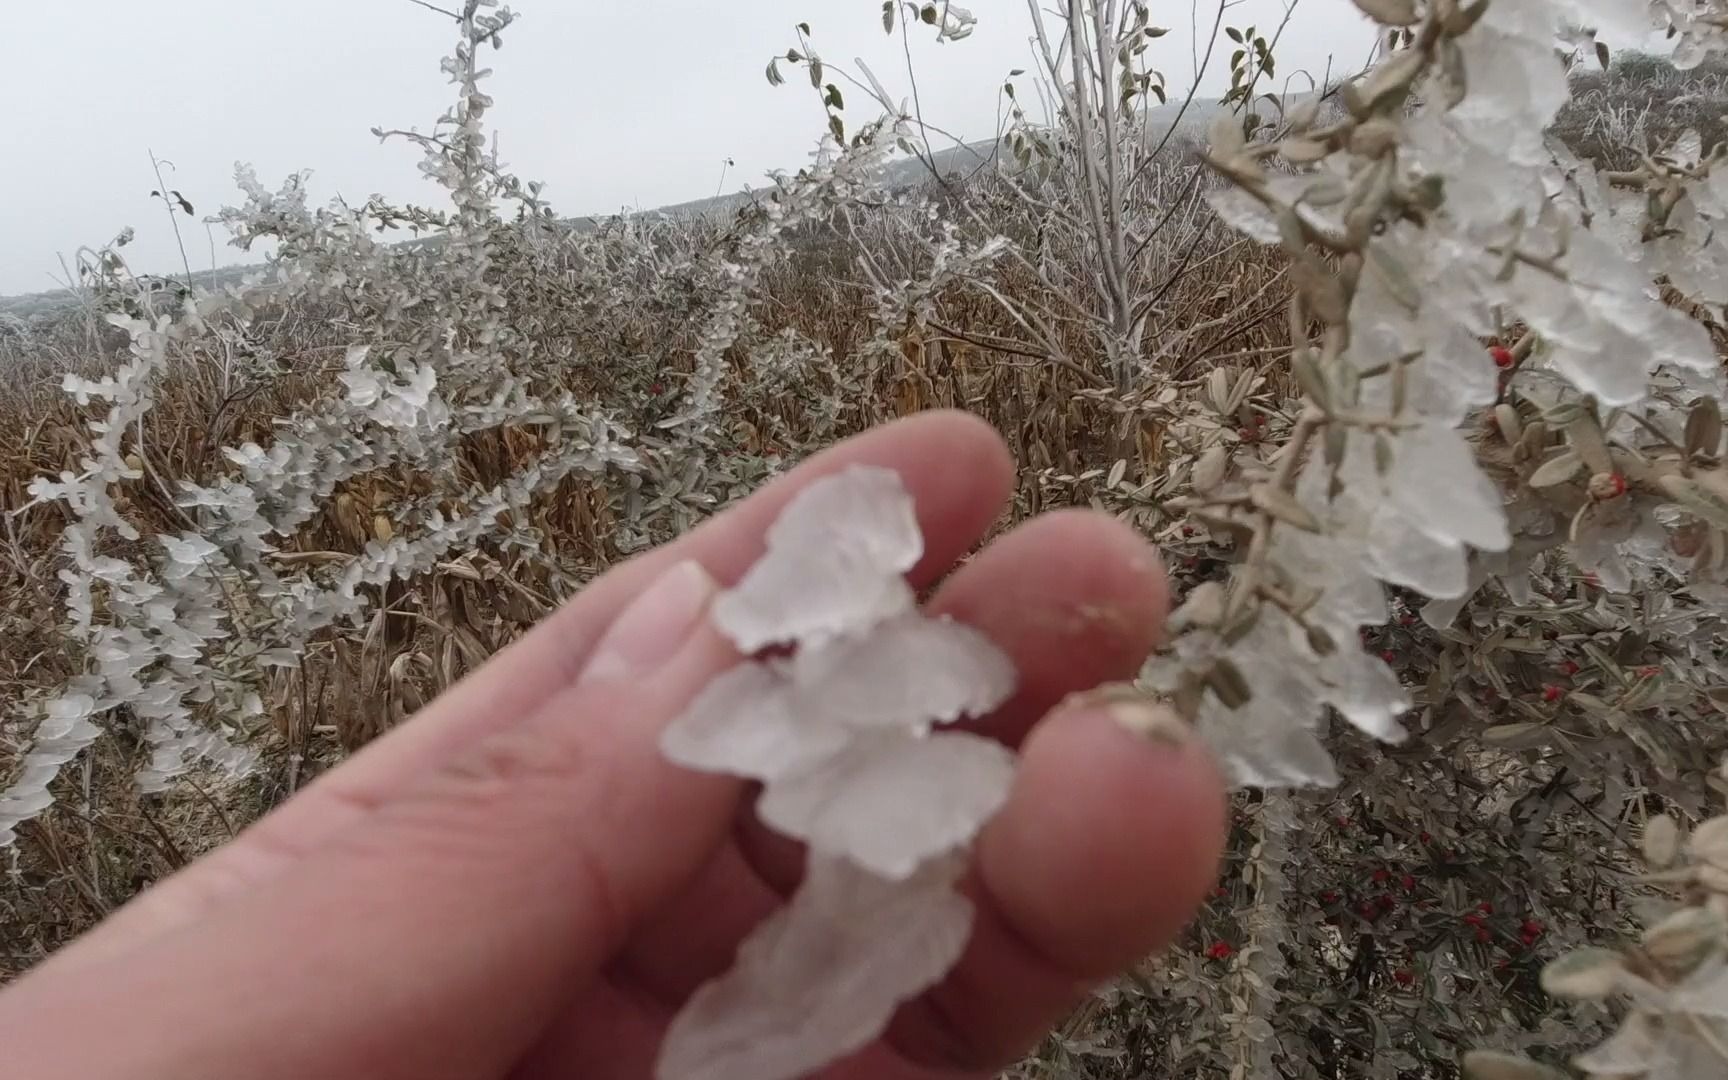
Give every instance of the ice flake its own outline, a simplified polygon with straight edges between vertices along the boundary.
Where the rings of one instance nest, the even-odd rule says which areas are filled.
[[[979,735],[931,729],[1000,707],[1015,687],[1013,663],[981,633],[950,620],[922,616],[904,576],[924,551],[912,503],[893,471],[857,467],[815,483],[792,500],[768,534],[767,553],[713,608],[714,622],[745,652],[791,643],[797,651],[750,661],[714,679],[662,736],[665,756],[688,767],[763,780],[757,811],[763,822],[808,845],[808,872],[793,900],[745,939],[732,970],[699,989],[669,1029],[656,1070],[661,1080],[792,1080],[856,1050],[880,1033],[899,1004],[938,980],[961,954],[970,929],[971,907],[954,889],[972,838],[1008,797],[1015,764],[1011,750]]]
[[[973,734],[953,732],[922,739],[901,735],[880,735],[858,739],[845,752],[812,771],[769,786],[757,807],[762,820],[784,834],[804,840],[819,850],[843,852],[879,877],[905,880],[922,862],[968,843],[1007,798],[1014,767],[1014,755],[999,743]]]
[[[903,577],[924,553],[914,508],[891,470],[855,466],[824,482],[815,483],[793,499],[767,534],[767,553],[735,588],[716,601],[714,621],[741,649],[751,653],[772,644],[814,642],[912,610],[916,599]]]
[[[698,990],[668,1030],[656,1074],[663,1080],[768,1080],[803,1076],[865,1045],[885,1027],[897,1006],[936,982],[958,960],[970,933],[973,909],[953,888],[965,864],[957,859],[929,863],[909,881],[891,881],[867,872],[842,858],[812,855],[803,885],[788,906],[769,918],[742,944],[734,968]]]

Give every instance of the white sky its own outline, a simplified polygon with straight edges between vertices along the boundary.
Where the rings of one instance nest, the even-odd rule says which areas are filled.
[[[250,162],[268,187],[299,169],[311,169],[313,198],[428,198],[411,147],[376,142],[371,126],[429,129],[451,98],[438,64],[454,37],[448,20],[402,0],[51,0],[0,34],[0,88],[10,103],[8,153],[0,158],[0,296],[54,288],[59,255],[104,243],[127,224],[138,228],[129,258],[140,272],[171,272],[180,263],[163,209],[151,200],[150,150],[175,165],[166,182],[189,197],[201,217],[238,198],[231,177],[235,161]],[[882,34],[879,0],[518,0],[521,20],[506,36],[489,89],[499,103],[490,118],[508,164],[526,179],[543,179],[552,204],[565,215],[654,207],[715,194],[725,157],[735,159],[726,190],[757,183],[768,170],[801,165],[823,129],[824,119],[803,71],[788,71],[788,85],[771,89],[762,73],[768,57],[795,44],[793,24],[811,22],[814,44],[830,66],[861,56],[895,94],[908,90],[899,40]],[[938,46],[929,27],[914,35],[913,50],[926,117],[967,139],[988,138],[995,131],[997,88],[1010,68],[1032,68],[1024,0],[969,0],[980,26],[966,41]],[[1373,37],[1350,0],[1302,0],[1278,51],[1281,76],[1298,69],[1355,68],[1366,56]],[[1175,90],[1190,71],[1189,3],[1153,0],[1154,19],[1173,28],[1152,54]],[[1276,27],[1283,0],[1233,0],[1225,24]],[[211,241],[200,223],[187,234],[193,269],[211,265]],[[213,226],[217,263],[249,261]],[[854,91],[846,112],[853,126],[873,116]],[[1230,43],[1224,41],[1208,82],[1219,81]],[[1217,0],[1196,0],[1209,30]]]

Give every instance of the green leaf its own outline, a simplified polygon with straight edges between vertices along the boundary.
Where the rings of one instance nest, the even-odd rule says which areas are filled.
[[[842,120],[837,114],[829,113],[829,129],[833,134],[837,141],[844,142],[844,125]]]
[[[930,25],[937,25],[939,15],[937,7],[933,4],[927,4],[921,9],[920,16],[923,22]]]
[[[811,26],[806,22],[801,22],[797,25],[801,33],[807,37],[811,35]]]
[[[784,84],[784,79],[778,68],[778,59],[769,62],[766,71],[766,76],[768,81],[771,86],[778,86]]]
[[[796,49],[789,49],[785,55],[786,60],[791,63],[796,63],[801,62],[804,58],[802,54]]]
[[[1610,51],[1607,45],[1600,41],[1595,42],[1595,51],[1596,57],[1601,67],[1605,70],[1609,68],[1610,64]]]
[[[1226,27],[1226,35],[1232,40],[1238,43],[1243,42],[1243,36],[1240,31],[1233,27]]]
[[[892,33],[894,26],[897,7],[897,0],[884,0],[883,7],[882,21],[885,33]]]
[[[1148,38],[1154,39],[1162,37],[1168,33],[1170,29],[1163,27],[1146,27],[1143,31],[1144,35]]]
[[[844,109],[844,102],[842,94],[839,88],[833,84],[829,84],[826,88],[825,102],[830,108],[837,109]]]
[[[820,60],[812,57],[809,66],[809,73],[812,87],[820,90],[822,87],[823,65]]]

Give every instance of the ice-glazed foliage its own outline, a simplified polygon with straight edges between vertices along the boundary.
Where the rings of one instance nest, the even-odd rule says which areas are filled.
[[[971,906],[954,891],[971,840],[1007,797],[1015,758],[1002,744],[969,733],[933,730],[939,725],[987,714],[1005,701],[1016,684],[1012,664],[984,635],[956,623],[919,614],[905,577],[923,549],[912,500],[893,471],[854,466],[801,491],[769,531],[767,551],[735,588],[716,599],[713,621],[743,650],[796,642],[796,653],[750,661],[716,678],[662,737],[667,757],[687,767],[733,774],[764,783],[756,811],[766,824],[808,846],[807,875],[787,907],[755,930],[742,946],[733,970],[697,991],[668,1034],[659,1069],[662,1080],[790,1080],[855,1050],[882,1030],[897,1005],[938,980],[958,957],[970,930]]]

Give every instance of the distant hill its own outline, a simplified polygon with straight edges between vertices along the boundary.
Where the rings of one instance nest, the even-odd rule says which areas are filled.
[[[1181,132],[1201,136],[1218,107],[1216,100],[1196,98],[1184,113],[1178,101],[1157,107],[1145,115],[1148,142],[1155,144],[1179,122]],[[961,177],[990,166],[998,148],[994,139],[935,150],[931,156],[936,169],[945,177]],[[771,188],[763,187],[661,207],[647,212],[677,218],[733,215]],[[0,316],[31,320],[49,316],[78,302],[75,294],[64,289],[0,298]],[[900,156],[887,165],[887,183],[894,188],[915,186],[928,181],[929,170],[923,161]],[[193,281],[197,287],[215,289],[240,282],[263,268],[258,263],[194,272]],[[591,229],[618,215],[591,215],[568,220],[573,229]],[[1292,97],[1292,105],[1303,98]]]

